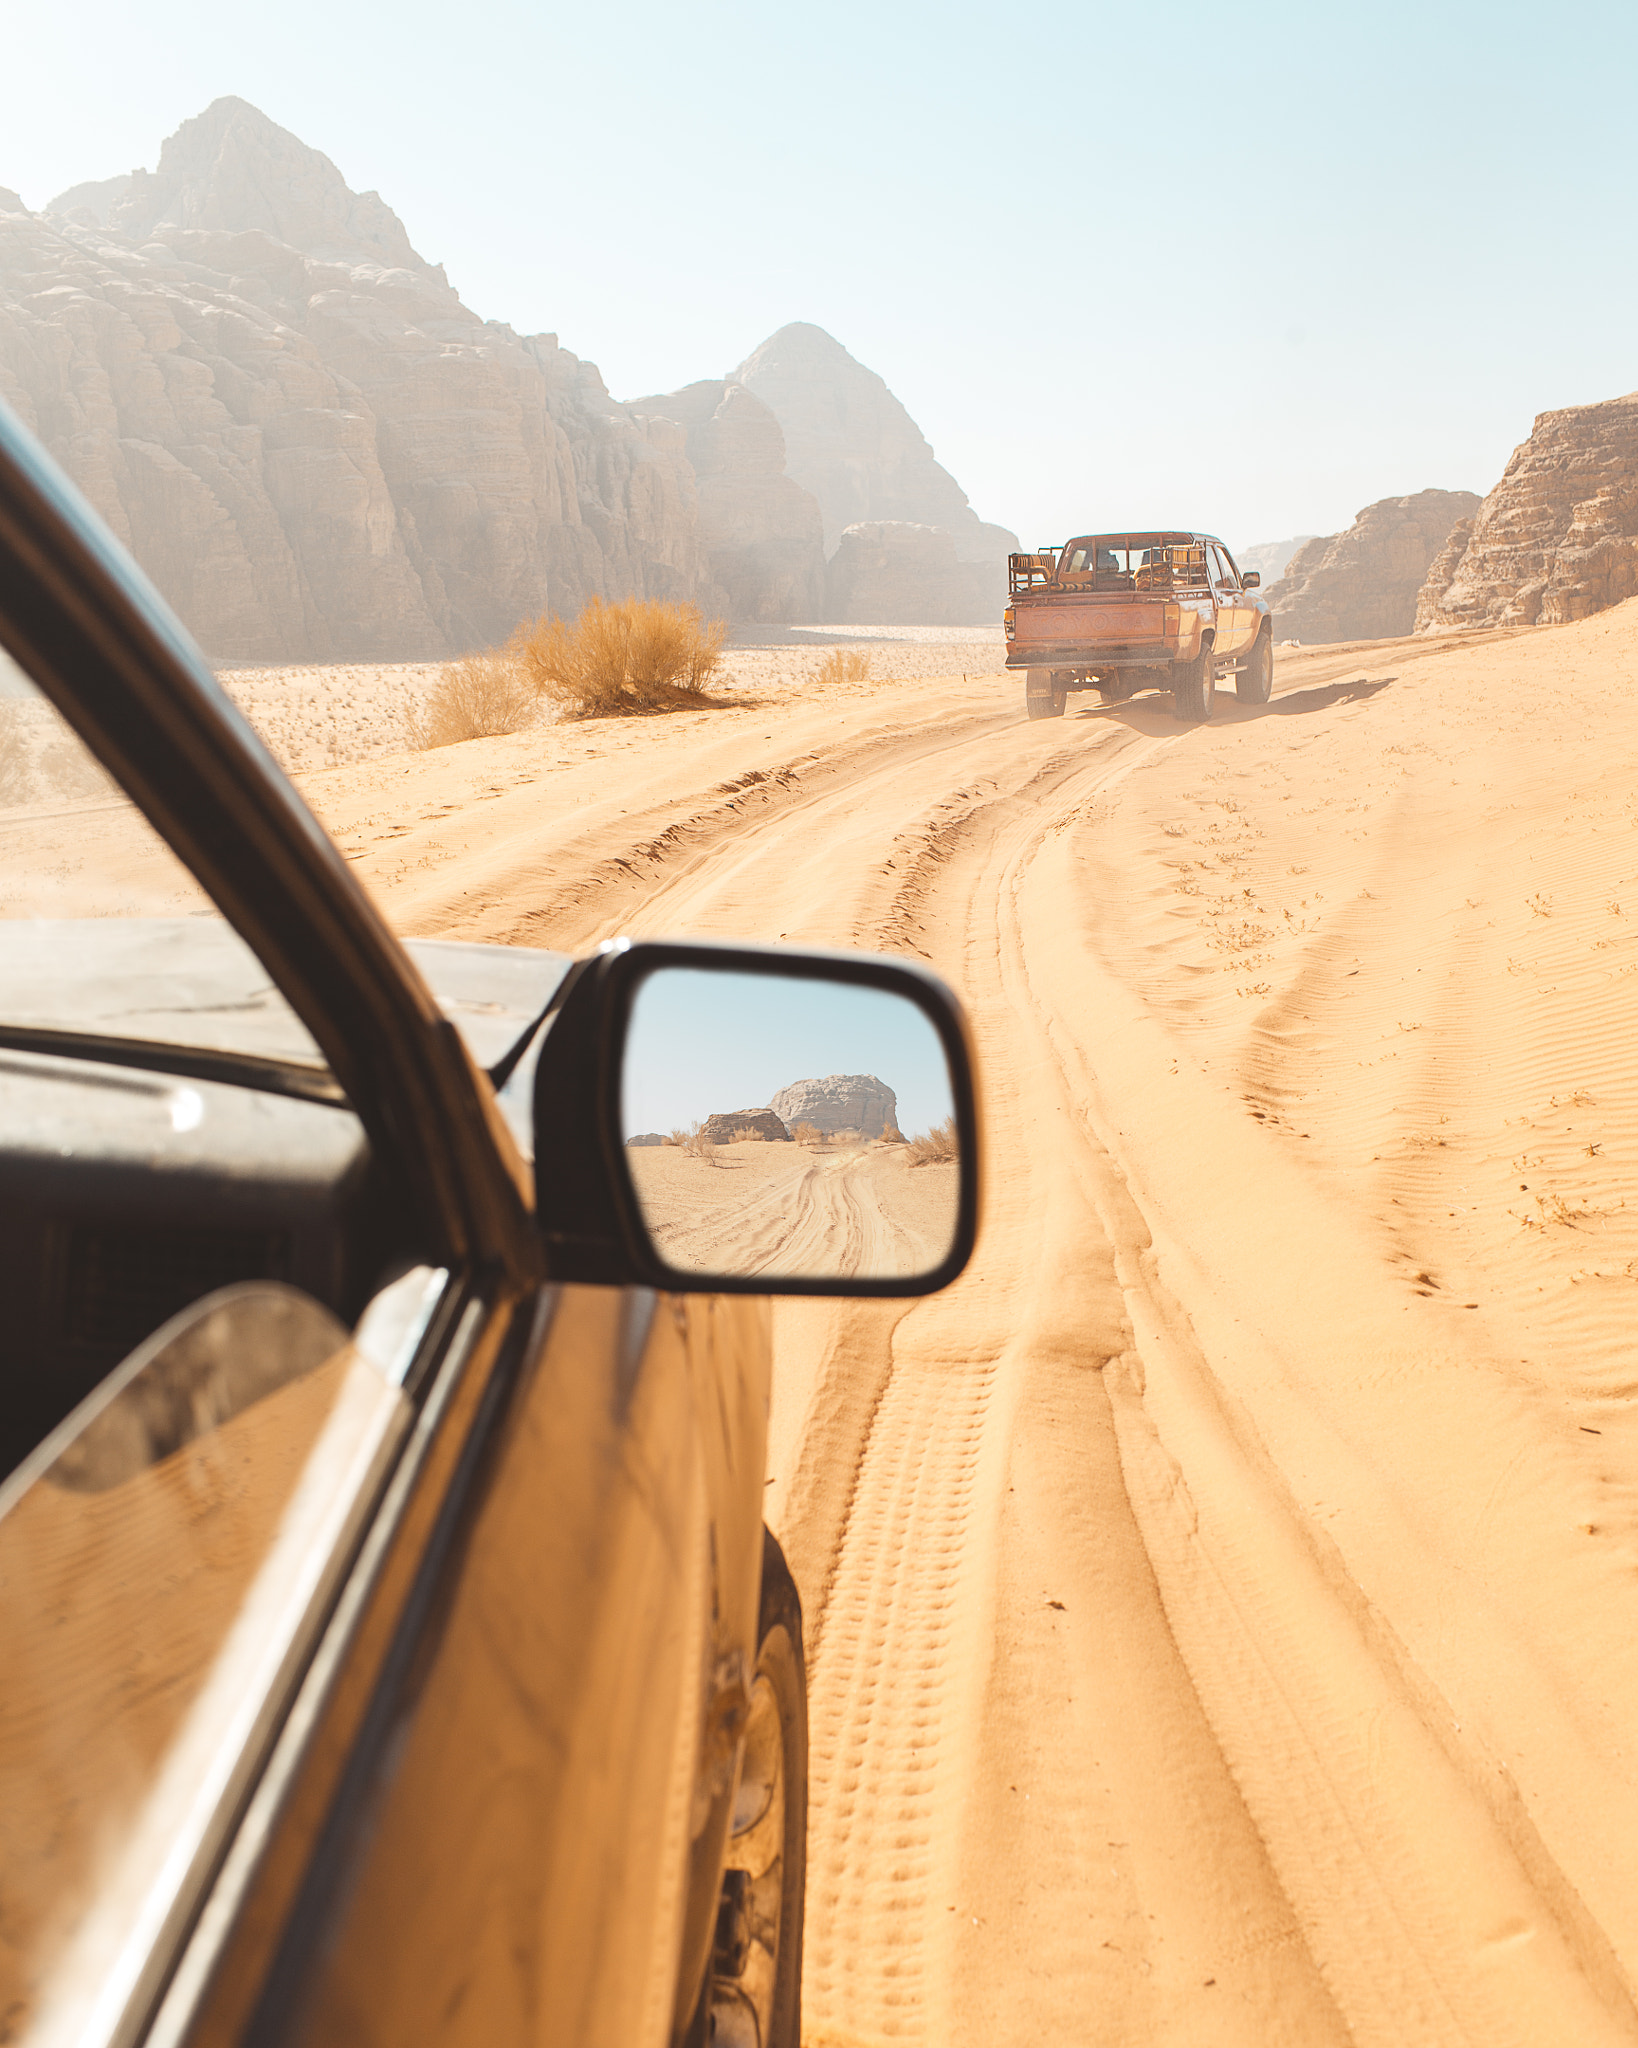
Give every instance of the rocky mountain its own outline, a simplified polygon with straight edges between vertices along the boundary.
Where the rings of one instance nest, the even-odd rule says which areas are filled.
[[[820,327],[800,321],[777,330],[732,375],[769,406],[783,428],[789,472],[820,504],[827,555],[837,561],[848,529],[860,524],[874,530],[862,545],[868,553],[887,549],[904,569],[927,544],[911,535],[896,545],[881,530],[896,524],[941,530],[950,536],[950,547],[927,554],[932,583],[899,582],[911,610],[858,610],[854,592],[872,587],[846,566],[831,604],[831,618],[896,623],[975,623],[995,620],[1006,602],[1006,556],[1020,545],[1014,533],[980,521],[956,481],[935,460],[932,448],[886,383]],[[945,567],[946,552],[962,569],[953,575]],[[914,609],[917,602],[937,606],[932,612]]]
[[[0,189],[0,389],[138,557],[213,659],[320,661],[432,659],[502,640],[519,619],[549,608],[571,615],[594,593],[698,602],[731,618],[812,621],[829,607],[822,505],[788,470],[779,407],[761,400],[742,378],[691,386],[669,399],[619,405],[595,370],[546,335],[521,335],[466,308],[440,268],[417,254],[401,221],[377,194],[352,192],[334,164],[244,102],[223,98],[165,142],[156,170],[78,186],[35,215]],[[895,434],[867,434],[865,504],[887,493],[889,476],[931,478],[960,553],[987,546],[982,527],[902,410],[881,385]],[[800,417],[824,413],[787,375],[779,386]],[[822,351],[872,378],[826,335]],[[915,622],[938,623],[948,611],[915,609]],[[918,602],[946,606],[945,583]]]
[[[682,431],[685,451],[697,485],[699,531],[710,575],[724,593],[732,617],[752,621],[804,623],[827,618],[827,576],[820,508],[814,497],[787,474],[784,436],[775,413],[745,386],[727,379],[695,383],[673,394],[633,400],[629,409],[645,432],[661,420]]]
[[[896,1129],[896,1092],[874,1075],[833,1075],[819,1079],[806,1079],[792,1083],[772,1096],[769,1108],[791,1132],[804,1122],[825,1135],[854,1130],[868,1140],[881,1136],[887,1129]]]
[[[1311,539],[1291,555],[1282,578],[1264,591],[1272,609],[1274,640],[1317,644],[1408,635],[1415,627],[1418,597],[1429,570],[1459,520],[1471,516],[1480,504],[1476,494],[1428,489],[1407,497],[1386,499],[1365,507],[1345,533]]]
[[[1233,550],[1235,561],[1242,571],[1253,570],[1257,571],[1265,588],[1271,586],[1283,576],[1290,561],[1300,548],[1316,537],[1304,534],[1281,541],[1253,544]]]
[[[1416,630],[1435,632],[1459,627],[1558,623],[1579,619],[1638,593],[1638,397],[1637,393],[1607,401],[1545,413],[1536,418],[1530,438],[1516,449],[1500,481],[1431,564],[1416,609]]]

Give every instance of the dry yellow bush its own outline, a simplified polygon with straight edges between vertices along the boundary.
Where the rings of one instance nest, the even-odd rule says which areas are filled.
[[[819,1147],[825,1145],[825,1137],[812,1123],[798,1122],[791,1126],[791,1137],[797,1144],[810,1147]]]
[[[541,695],[554,702],[565,716],[580,718],[644,711],[696,708],[706,700],[703,691],[720,666],[725,624],[719,620],[706,623],[696,606],[632,599],[612,604],[594,596],[572,624],[552,614],[519,626],[507,650]]]
[[[910,1140],[908,1146],[909,1162],[912,1167],[955,1161],[959,1156],[959,1147],[953,1115]]]
[[[818,680],[821,684],[832,685],[866,680],[870,674],[871,659],[867,654],[836,648],[828,655],[818,670]]]
[[[492,651],[467,657],[446,666],[420,714],[412,719],[410,737],[416,750],[426,751],[477,738],[509,734],[529,723],[538,712],[538,694],[532,678],[506,653]]]

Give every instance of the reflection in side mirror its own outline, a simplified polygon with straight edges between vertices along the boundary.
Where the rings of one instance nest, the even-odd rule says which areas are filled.
[[[1242,587],[1247,590],[1259,588],[1261,581],[1260,572],[1253,570],[1249,570],[1242,573]]]
[[[622,1139],[635,1206],[661,1260],[677,1274],[830,1283],[911,1280],[938,1272],[950,1257],[960,1225],[963,1178],[956,1101],[946,1051],[927,1011],[906,995],[854,981],[782,974],[772,964],[762,973],[691,965],[657,966],[634,990],[622,1069]]]

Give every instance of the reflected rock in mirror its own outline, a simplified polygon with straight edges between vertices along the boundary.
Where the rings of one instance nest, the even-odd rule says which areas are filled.
[[[919,1006],[905,997],[855,983],[767,973],[678,967],[658,969],[641,984],[634,1001],[622,1075],[625,1158],[642,1219],[663,1261],[687,1276],[861,1281],[911,1278],[936,1271],[952,1249],[959,1215],[960,1161],[949,1069],[937,1031]]]

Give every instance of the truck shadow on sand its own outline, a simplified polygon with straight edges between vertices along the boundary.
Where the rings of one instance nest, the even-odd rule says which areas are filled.
[[[1397,680],[1394,675],[1375,678],[1363,677],[1294,691],[1262,705],[1243,705],[1230,693],[1218,690],[1209,724],[1217,727],[1253,722],[1274,716],[1303,716],[1367,700]],[[1097,702],[1071,703],[1065,717],[1085,722],[1113,722],[1149,736],[1161,736],[1184,729],[1173,711],[1170,693],[1157,693],[1108,705]]]

